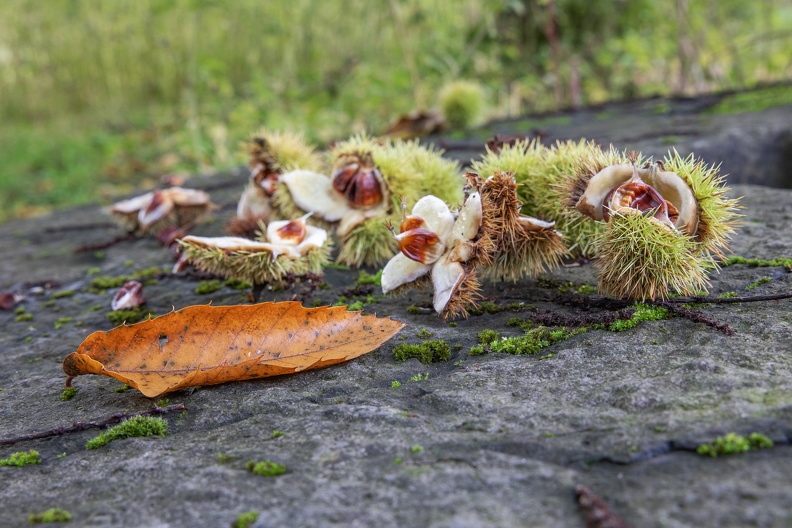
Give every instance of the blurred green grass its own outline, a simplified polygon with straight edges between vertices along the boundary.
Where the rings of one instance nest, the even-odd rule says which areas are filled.
[[[258,126],[303,131],[310,139],[322,144],[359,131],[380,132],[397,114],[436,104],[436,95],[445,84],[460,79],[474,79],[486,88],[488,117],[511,117],[530,112],[646,95],[699,92],[742,87],[792,77],[792,3],[776,0],[700,2],[684,0],[479,0],[351,0],[336,2],[313,0],[75,0],[67,1],[3,0],[0,11],[0,221],[43,212],[55,207],[103,199],[156,183],[164,173],[206,173],[244,163],[236,145]]]

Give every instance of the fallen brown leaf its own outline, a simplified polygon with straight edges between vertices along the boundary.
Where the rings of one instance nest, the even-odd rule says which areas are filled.
[[[78,350],[65,358],[63,365],[68,387],[73,377],[84,374],[97,374],[110,376],[141,391],[146,397],[155,397],[161,394],[194,386],[202,386],[292,373],[333,364],[357,357],[374,349],[393,336],[405,325],[401,322],[347,311],[345,307],[304,308],[298,301],[223,307],[191,306],[151,320],[127,326],[123,325],[107,332],[95,332],[83,341]]]
[[[447,128],[447,124],[443,118],[437,111],[429,110],[420,110],[401,116],[386,130],[385,135],[392,138],[407,139],[422,137],[432,134],[441,132]]]

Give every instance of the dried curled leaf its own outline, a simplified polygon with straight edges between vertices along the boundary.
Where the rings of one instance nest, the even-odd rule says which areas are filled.
[[[398,321],[346,311],[345,307],[304,308],[297,301],[221,307],[191,306],[151,320],[128,326],[123,325],[107,332],[94,332],[62,364],[69,385],[73,377],[84,374],[107,375],[141,391],[146,397],[155,397],[161,394],[194,386],[200,386],[286,374],[330,365],[354,358],[373,350],[397,333],[404,325]]]

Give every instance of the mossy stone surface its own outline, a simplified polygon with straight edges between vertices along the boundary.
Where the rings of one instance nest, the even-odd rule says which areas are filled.
[[[178,526],[230,526],[242,511],[263,512],[254,526],[435,526],[583,526],[572,489],[583,483],[608,501],[612,510],[633,526],[783,526],[791,524],[792,468],[792,300],[696,307],[737,332],[733,337],[684,319],[645,320],[623,331],[592,330],[546,346],[537,355],[467,354],[487,328],[507,338],[523,335],[526,330],[507,321],[549,311],[572,315],[580,310],[569,299],[594,293],[560,292],[527,279],[514,284],[490,283],[483,292],[492,305],[452,327],[431,313],[431,292],[413,290],[393,299],[379,295],[363,310],[407,322],[408,344],[423,327],[450,346],[450,360],[429,364],[393,359],[398,338],[349,363],[288,376],[220,385],[167,395],[172,403],[185,403],[188,415],[167,414],[169,436],[131,438],[88,451],[84,444],[100,431],[86,431],[0,448],[0,459],[19,451],[39,450],[43,463],[20,468],[0,467],[0,508],[10,526],[28,526],[28,514],[59,506],[67,508],[78,526]],[[107,248],[101,260],[92,253],[74,254],[74,247],[112,239],[120,233],[96,205],[0,225],[0,245],[9,249],[0,263],[0,289],[26,295],[22,305],[34,319],[16,324],[14,310],[0,312],[0,436],[9,437],[151,408],[154,402],[106,377],[86,376],[73,380],[80,394],[68,403],[59,400],[65,378],[60,363],[93,330],[109,330],[115,324],[105,319],[114,291],[90,292],[92,277],[117,277],[173,262],[156,240],[145,238]],[[792,191],[736,184],[731,195],[741,197],[745,218],[732,246],[733,253],[751,260],[792,257]],[[712,139],[695,127],[685,136],[678,129],[699,114],[682,116],[672,128],[667,113],[650,118],[632,114],[580,124],[578,115],[570,119],[582,135],[644,149],[653,135],[678,135],[692,150]],[[202,278],[162,276],[146,288],[147,308],[159,315],[187,305],[248,303],[247,292],[224,288],[205,296],[193,293]],[[792,273],[782,265],[757,268],[740,262],[712,275],[710,294],[771,295],[792,290]],[[745,436],[758,432],[776,443],[773,447],[714,459],[694,453],[697,446],[732,432]],[[732,149],[753,148],[758,162],[765,148],[779,150],[772,141],[757,150],[755,128],[781,126],[765,113],[735,116]],[[247,182],[246,171],[190,180],[191,187],[211,186],[215,203],[233,203]],[[305,303],[332,304],[358,281],[358,270],[327,269],[327,289],[318,289]],[[556,284],[597,284],[592,264],[561,268],[546,276]],[[275,479],[261,478],[245,470],[244,462],[270,459],[289,468]],[[195,235],[219,236],[230,209],[217,211],[217,221],[197,226]],[[307,287],[304,283],[262,293],[262,300],[289,300]],[[745,167],[725,160],[723,169],[739,181],[756,175]],[[75,296],[58,300],[59,313],[44,305],[54,291],[74,290]],[[73,317],[73,322],[54,329],[59,317]],[[747,292],[745,288],[766,276],[772,279]],[[549,126],[550,137],[566,125]],[[224,464],[217,453],[234,455]],[[274,429],[288,434],[273,440]]]

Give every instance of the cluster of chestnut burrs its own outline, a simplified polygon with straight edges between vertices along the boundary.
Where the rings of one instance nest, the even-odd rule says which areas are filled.
[[[466,314],[466,308],[473,305],[480,292],[479,275],[493,279],[517,280],[561,265],[566,258],[575,256],[595,259],[601,293],[612,297],[645,301],[665,298],[672,294],[695,295],[708,287],[707,271],[716,269],[737,223],[737,200],[728,198],[719,171],[690,156],[684,159],[675,152],[654,162],[633,152],[626,154],[613,149],[603,150],[591,142],[564,142],[548,148],[527,139],[488,152],[472,165],[475,172],[467,173],[464,204],[453,213],[442,201],[430,196],[417,201],[410,215],[404,214],[397,239],[400,251],[383,269],[382,284],[384,293],[430,280],[434,289],[434,309],[445,318]]]
[[[440,152],[413,141],[381,140],[360,135],[335,144],[322,155],[297,135],[259,131],[246,145],[250,160],[250,180],[239,201],[236,217],[228,224],[229,237],[184,236],[177,240],[182,253],[177,266],[193,265],[200,270],[261,284],[307,273],[320,273],[329,262],[331,240],[338,244],[337,263],[353,266],[379,266],[386,262],[382,275],[382,292],[398,292],[410,286],[432,285],[434,309],[445,318],[464,315],[480,296],[482,279],[519,280],[562,265],[565,259],[577,257],[593,258],[597,267],[601,294],[639,300],[662,299],[673,293],[691,295],[707,287],[707,272],[717,266],[737,222],[737,201],[729,198],[717,169],[675,152],[656,162],[589,142],[563,142],[547,148],[537,141],[521,140],[491,149],[463,176],[457,163],[443,158]],[[211,201],[199,191],[171,188],[116,204],[113,209],[133,229],[144,231],[180,224],[211,208]]]

